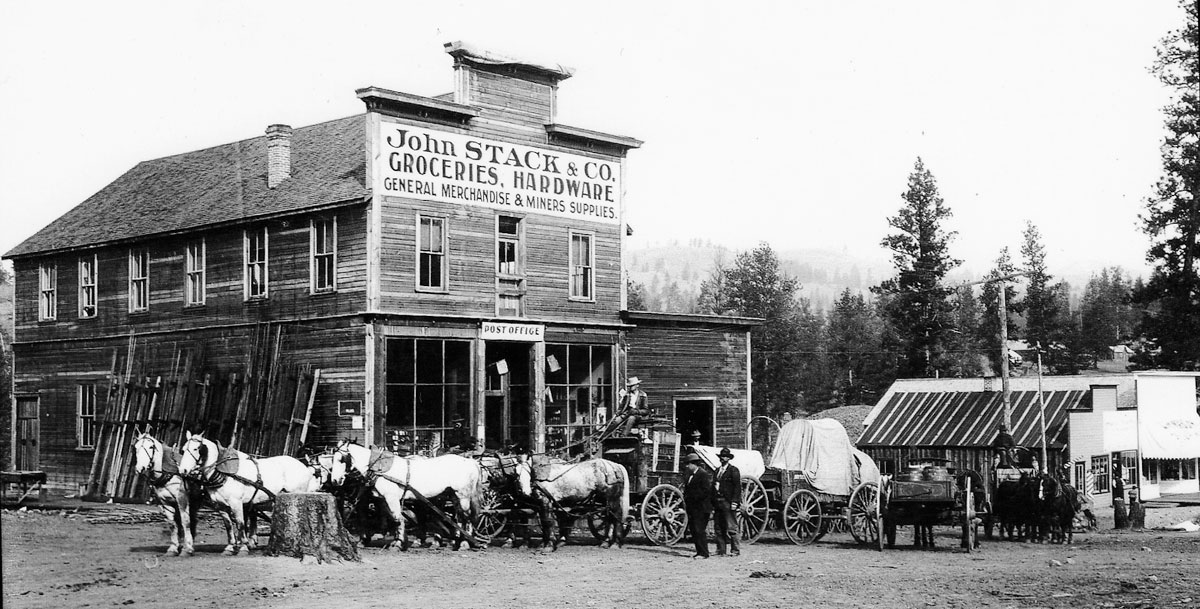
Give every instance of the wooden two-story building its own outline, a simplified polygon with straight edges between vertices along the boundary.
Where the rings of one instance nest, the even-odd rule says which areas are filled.
[[[6,254],[16,269],[14,427],[17,467],[47,471],[52,486],[101,485],[92,492],[121,495],[121,448],[137,424],[153,424],[169,443],[189,431],[203,431],[251,452],[276,454],[349,437],[372,445],[403,441],[422,451],[444,446],[458,419],[486,446],[523,445],[539,452],[562,448],[612,414],[626,375],[639,375],[660,414],[697,428],[714,444],[744,446],[749,413],[749,319],[625,312],[625,155],[641,141],[556,123],[556,91],[570,69],[508,59],[453,42],[454,93],[429,98],[369,86],[358,91],[365,113],[305,127],[269,126],[264,136],[141,163]],[[689,348],[679,361],[654,355],[679,344]]]

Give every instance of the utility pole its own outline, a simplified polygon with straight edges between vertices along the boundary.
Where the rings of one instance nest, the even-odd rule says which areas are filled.
[[[1002,390],[1003,424],[1011,433],[1011,393],[1009,379],[1009,367],[1007,343],[1008,342],[1006,298],[1006,278],[998,278],[999,287],[998,294],[998,304],[1000,323],[1000,361]]]
[[[1037,345],[1038,390],[1039,409],[1041,432],[1041,460],[1040,464],[1044,472],[1048,471],[1047,450],[1048,438],[1045,417],[1045,407],[1044,394],[1042,388],[1042,374],[1041,347],[1040,342]]]

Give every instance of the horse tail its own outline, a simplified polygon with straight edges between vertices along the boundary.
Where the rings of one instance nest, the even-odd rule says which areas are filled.
[[[617,515],[617,525],[623,530],[625,520],[628,516],[630,512],[630,485],[628,473],[625,467],[621,464],[617,463],[613,463],[619,477],[621,486],[620,505],[620,514]]]

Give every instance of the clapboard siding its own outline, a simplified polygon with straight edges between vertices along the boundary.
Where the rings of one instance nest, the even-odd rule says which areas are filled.
[[[381,307],[384,312],[422,314],[447,314],[494,317],[496,295],[495,218],[504,212],[485,207],[463,206],[391,197],[382,197],[381,272]],[[524,238],[526,293],[525,299],[526,317],[566,321],[616,322],[620,304],[621,274],[619,229],[612,225],[578,223],[574,228],[594,235],[595,302],[578,302],[569,300],[569,247],[572,224],[565,220],[537,214],[513,214],[524,218],[525,229]],[[445,218],[448,236],[448,284],[446,293],[418,292],[416,285],[417,253],[416,233],[418,214]]]
[[[309,293],[309,214],[267,222],[269,250],[269,298],[262,302],[247,303],[244,298],[243,227],[216,229],[126,246],[108,246],[82,252],[16,260],[16,341],[31,341],[118,335],[134,331],[164,331],[250,321],[326,316],[358,312],[365,308],[366,269],[365,260],[365,213],[361,207],[336,211],[338,226],[338,290],[329,294]],[[185,302],[185,249],[189,243],[203,238],[206,246],[206,303],[201,307],[188,307]],[[131,249],[148,249],[150,260],[150,307],[146,313],[129,313],[129,256]],[[55,322],[38,322],[38,266],[43,263],[58,264],[57,298],[58,314]],[[91,319],[79,319],[79,258],[95,254],[97,261],[97,315]]]
[[[283,365],[301,365],[322,370],[312,416],[315,427],[308,437],[309,445],[324,445],[362,433],[350,428],[350,419],[336,416],[337,400],[363,400],[365,383],[365,331],[360,320],[337,320],[280,323],[208,330],[193,330],[136,337],[132,378],[170,378],[176,364],[176,355],[182,351],[194,352],[197,361],[191,377],[198,380],[209,374],[214,381],[225,382],[233,373],[244,379],[256,333],[265,329],[268,336],[280,335],[279,363]],[[96,384],[98,410],[102,412],[113,372],[120,378],[126,370],[129,337],[121,337],[60,343],[19,343],[15,345],[14,387],[19,394],[38,394],[40,403],[40,459],[51,484],[56,488],[73,489],[87,481],[95,451],[76,448],[77,397],[79,384]]]
[[[644,390],[651,396],[657,409],[668,408],[673,400],[706,397],[716,397],[715,445],[743,447],[746,441],[746,425],[749,418],[747,352],[749,345],[749,328],[709,323],[664,322],[660,323],[639,318],[636,327],[627,333],[627,373],[642,379]]]

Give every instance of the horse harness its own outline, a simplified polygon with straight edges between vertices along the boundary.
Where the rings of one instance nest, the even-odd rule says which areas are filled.
[[[247,503],[253,503],[259,491],[265,493],[270,501],[277,496],[262,484],[261,468],[256,458],[248,455],[246,458],[254,465],[256,472],[256,480],[251,480],[234,472],[224,472],[220,470],[220,466],[226,463],[235,462],[241,458],[236,451],[222,449],[220,458],[210,466],[203,467],[200,476],[196,477],[198,484],[205,490],[210,490],[224,485],[229,478],[255,489]],[[207,452],[207,446],[202,444],[202,448]],[[211,473],[204,474],[206,470]]]

